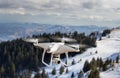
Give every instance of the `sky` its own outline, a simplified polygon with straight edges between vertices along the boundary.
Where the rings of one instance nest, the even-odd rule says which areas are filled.
[[[0,22],[3,23],[12,23],[16,22],[23,23],[27,22],[28,23],[33,23],[50,24],[56,24],[73,25],[91,25],[108,26],[119,26],[120,24],[120,0],[0,0]]]

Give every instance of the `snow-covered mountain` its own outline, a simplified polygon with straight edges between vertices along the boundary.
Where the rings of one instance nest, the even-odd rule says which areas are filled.
[[[21,37],[24,37],[29,35],[30,36],[33,34],[38,34],[42,33],[41,34],[45,32],[48,33],[53,33],[59,31],[63,33],[73,32],[75,31],[82,32],[86,32],[84,33],[89,34],[91,32],[96,31],[100,31],[105,29],[108,27],[102,27],[93,25],[89,26],[72,26],[56,25],[45,24],[29,23],[0,23],[0,41],[10,40],[13,39]]]
[[[88,50],[84,52],[84,53],[76,55],[77,56],[71,57],[70,56],[69,63],[71,63],[74,58],[75,62],[77,63],[68,67],[64,67],[66,68],[64,69],[68,68],[69,71],[66,75],[65,71],[62,75],[59,74],[59,70],[61,65],[60,64],[58,65],[54,65],[51,67],[45,67],[46,73],[48,73],[49,77],[52,78],[71,78],[71,75],[73,71],[75,75],[75,77],[73,78],[78,78],[78,73],[81,69],[82,70],[84,64],[86,60],[90,61],[93,59],[91,58],[96,58],[101,57],[104,61],[108,58],[111,58],[113,60],[119,55],[120,57],[120,29],[116,29],[118,30],[111,30],[113,31],[109,34],[109,38],[108,36],[104,37],[102,37],[102,40],[98,41],[97,42],[97,47],[93,48],[86,49]],[[116,65],[112,68],[111,68],[104,72],[100,72],[100,78],[120,78],[120,63],[118,64],[114,64]],[[51,72],[54,67],[56,68],[57,72],[57,74],[53,76],[51,73]],[[87,78],[87,74],[86,76],[85,74],[83,78]],[[81,58],[83,60],[79,62],[78,62]],[[97,51],[99,53],[94,53]],[[31,75],[34,76],[34,73]]]

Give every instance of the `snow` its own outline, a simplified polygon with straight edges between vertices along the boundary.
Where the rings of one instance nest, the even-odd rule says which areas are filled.
[[[75,75],[75,78],[77,78],[78,75],[77,75],[80,70],[82,70],[84,63],[87,59],[89,62],[92,58],[96,58],[100,57],[104,60],[106,60],[108,58],[112,58],[114,60],[116,57],[117,56],[119,55],[120,57],[120,28],[119,30],[115,31],[117,30],[113,30],[109,35],[111,37],[105,36],[107,37],[103,37],[101,41],[97,41],[97,47],[93,48],[86,49],[88,50],[84,52],[84,53],[76,55],[77,56],[71,57],[70,56],[69,61],[70,66],[68,67],[66,67],[65,66],[65,70],[66,72],[66,68],[68,68],[69,72],[69,73],[66,74],[65,72],[61,75],[59,73],[59,69],[61,65],[53,65],[50,69],[49,67],[45,67],[45,71],[46,70],[48,74],[49,72],[50,74],[49,74],[50,78],[55,78],[57,76],[59,78],[70,78],[73,71]],[[117,63],[114,68],[110,68],[110,69],[104,72],[100,72],[100,77],[103,78],[120,78],[120,64],[117,65]],[[55,67],[57,71],[57,75],[54,76],[52,75],[51,74],[51,72],[54,67]],[[70,63],[71,63],[73,59],[77,62],[76,63],[75,65],[71,65]],[[97,53],[94,52],[98,51],[97,52]],[[114,69],[113,71],[111,70]],[[81,62],[80,60],[81,58]],[[87,78],[86,76],[85,78]]]
[[[102,72],[100,73],[101,77],[102,78],[120,78],[120,64],[116,64],[115,67],[111,68],[108,70],[104,72]]]

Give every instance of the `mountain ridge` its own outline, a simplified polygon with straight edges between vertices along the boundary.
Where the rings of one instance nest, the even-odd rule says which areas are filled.
[[[73,26],[57,25],[45,24],[29,23],[0,23],[0,40],[4,41],[9,40],[10,40],[22,37],[31,36],[34,34],[38,34],[49,33],[54,33],[60,31],[58,32],[67,33],[76,31],[80,33],[86,32],[84,33],[88,34],[95,31],[101,31],[108,28],[109,27],[102,27],[93,25],[85,26]]]

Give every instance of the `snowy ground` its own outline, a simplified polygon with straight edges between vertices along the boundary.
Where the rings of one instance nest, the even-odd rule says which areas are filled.
[[[111,68],[108,70],[104,72],[101,72],[100,74],[101,78],[120,78],[120,64],[116,64],[115,67]]]
[[[101,57],[102,57],[103,60],[107,60],[105,59],[108,58],[108,57],[114,59],[119,55],[120,57],[120,29],[118,30],[113,30],[109,36],[110,36],[109,38],[107,37],[102,38],[102,40],[101,41],[97,41],[97,47],[95,48],[90,48],[85,52],[82,54],[77,55],[69,59],[69,63],[71,63],[74,58],[76,62],[76,64],[74,65],[69,65],[71,66],[65,68],[68,68],[69,72],[68,74],[64,73],[61,76],[59,73],[59,69],[61,65],[55,65],[50,68],[49,67],[45,67],[46,72],[49,74],[50,78],[55,78],[57,76],[59,78],[69,78],[71,77],[71,73],[74,72],[75,76],[75,78],[77,78],[78,75],[77,74],[83,67],[84,63],[86,60],[90,61],[94,56],[94,58]],[[100,75],[101,78],[120,78],[120,64],[116,65],[115,65],[114,69],[112,72],[112,68],[104,72],[101,72]],[[54,76],[50,74],[52,73],[51,72],[54,67],[56,67],[57,73],[58,74]],[[78,62],[81,58],[83,60],[79,62]],[[96,54],[95,52],[97,51],[98,53]]]

